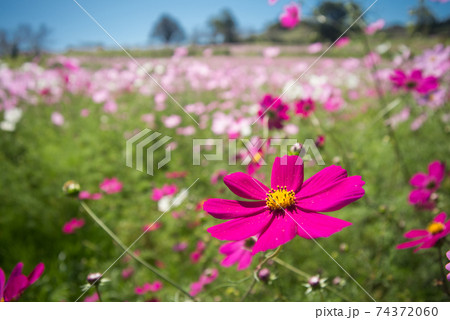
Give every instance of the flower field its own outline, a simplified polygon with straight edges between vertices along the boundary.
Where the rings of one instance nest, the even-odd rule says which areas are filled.
[[[450,113],[449,94],[450,46],[437,40],[424,42],[417,36],[406,45],[386,45],[376,33],[383,26],[378,22],[357,39],[342,37],[327,54],[321,55],[332,43],[316,43],[303,47],[304,54],[285,54],[283,46],[262,46],[253,54],[219,55],[213,47],[178,47],[170,57],[152,58],[107,57],[99,55],[55,55],[18,65],[0,61],[0,157],[1,161],[0,218],[0,292],[4,301],[375,301],[449,301],[446,264],[449,249],[450,179],[447,163],[450,156]],[[137,146],[127,151],[127,142],[147,128],[169,139],[150,156],[136,154]],[[141,155],[144,165],[139,171],[134,162]],[[171,159],[158,168],[158,162],[169,154]],[[294,16],[282,18],[288,28]],[[131,151],[133,164],[126,163]]]

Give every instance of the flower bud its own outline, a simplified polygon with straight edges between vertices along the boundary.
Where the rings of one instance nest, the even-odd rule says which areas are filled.
[[[262,268],[258,273],[258,277],[261,281],[266,282],[270,279],[270,274],[271,276],[270,270],[266,268]]]
[[[89,273],[87,277],[87,282],[92,285],[95,284],[99,283],[100,279],[102,278],[102,274],[100,273]]]
[[[75,182],[77,181],[70,180],[65,183],[64,184],[62,188],[63,192],[68,196],[74,196],[74,197],[78,196],[79,193],[81,188],[79,183]]]

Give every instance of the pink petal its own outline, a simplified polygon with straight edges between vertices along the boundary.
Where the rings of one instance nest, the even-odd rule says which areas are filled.
[[[445,164],[442,163],[438,161],[434,161],[428,166],[429,175],[435,177],[436,181],[439,183],[442,181],[445,175]]]
[[[311,213],[303,212],[297,209],[294,213],[291,214],[292,218],[297,222],[297,231],[298,235],[304,238],[308,239],[322,237],[328,237],[335,233],[339,232],[344,228],[353,224],[351,223],[337,218],[322,214],[316,213]]]
[[[347,177],[347,172],[339,166],[333,165],[323,169],[304,182],[302,186],[301,193],[303,197],[308,197],[308,196],[316,194],[329,187],[329,185],[342,180]]]
[[[254,216],[235,219],[231,220],[215,226],[211,227],[207,230],[212,236],[220,240],[224,240],[235,241],[243,240],[258,234],[262,232],[270,221],[272,216],[269,212],[265,212]]]
[[[8,282],[4,291],[4,297],[5,301],[11,301],[17,299],[20,295],[26,288],[28,283],[28,281],[27,277],[22,274],[19,274],[13,278],[13,281],[10,276],[10,278]]]
[[[409,195],[409,202],[414,205],[417,204],[421,205],[427,203],[430,197],[431,193],[431,191],[424,189],[418,189],[411,191],[411,193]]]
[[[241,247],[242,247],[245,241],[246,240],[241,240],[243,241],[230,242],[223,244],[219,249],[219,253],[227,255],[230,255]]]
[[[288,191],[292,190],[297,193],[303,183],[304,174],[303,167],[303,163],[302,159],[298,156],[283,156],[282,158],[278,157],[275,159],[272,170],[271,182],[271,186],[274,190],[279,186],[286,186]]]
[[[397,248],[398,249],[404,249],[413,247],[419,244],[420,244],[426,240],[423,238],[420,239],[408,242],[403,243],[398,245]]]
[[[424,174],[426,173],[419,173],[415,174],[410,180],[410,184],[415,187],[419,188],[423,188],[426,187],[426,186],[428,175]]]
[[[266,202],[264,201],[248,202],[250,201],[241,201],[221,199],[208,199],[203,205],[203,209],[207,212],[214,217],[218,219],[232,219],[250,216],[260,213],[266,210]]]
[[[266,186],[257,180],[253,178],[247,174],[241,172],[237,172],[224,177],[224,182],[231,191],[237,195],[243,198],[255,200],[261,200],[266,198],[266,193],[270,190]]]
[[[30,274],[28,277],[28,285],[30,285],[37,281],[41,276],[44,271],[45,267],[43,263],[39,263]]]
[[[263,233],[259,237],[252,250],[252,256],[259,252],[274,249],[288,242],[293,239],[296,235],[296,225],[294,221],[286,214],[272,214],[273,217],[271,222]]]
[[[238,250],[236,250],[230,255],[229,255],[222,260],[221,265],[225,267],[229,267],[239,261],[242,255],[242,252]]]
[[[247,251],[242,256],[240,262],[239,262],[237,270],[243,270],[247,268],[251,265],[252,259],[252,257],[251,252]]]
[[[439,214],[434,218],[433,222],[434,221],[435,222],[445,223],[446,215],[446,214],[447,213],[443,212]]]
[[[404,237],[407,238],[414,238],[427,236],[430,233],[426,230],[412,230],[404,234]]]
[[[303,193],[303,189],[297,194],[297,205],[304,210],[316,212],[329,212],[338,210],[364,196],[365,192],[362,187],[365,183],[360,176],[351,176],[329,185],[327,188],[323,188],[315,194],[313,194],[308,190],[309,194],[305,197]],[[311,186],[310,182],[309,186]]]
[[[5,276],[4,272],[0,267],[0,301],[2,300],[3,296],[3,291],[5,283]]]

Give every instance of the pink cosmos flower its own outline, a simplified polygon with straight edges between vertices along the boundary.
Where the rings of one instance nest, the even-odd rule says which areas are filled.
[[[134,272],[134,271],[133,267],[130,267],[123,269],[121,274],[124,279],[129,279],[127,278],[131,277]]]
[[[225,267],[230,267],[234,264],[238,264],[237,270],[242,270],[248,268],[250,265],[252,260],[252,256],[251,252],[255,241],[253,238],[249,238],[249,239],[232,242],[227,243],[222,245],[219,249],[220,253],[226,256],[222,261],[221,265]]]
[[[65,123],[64,118],[62,114],[58,112],[53,112],[51,116],[51,120],[54,125],[59,126],[61,126]]]
[[[431,248],[436,244],[438,240],[447,236],[450,232],[450,220],[445,222],[446,217],[446,213],[442,212],[436,216],[426,229],[420,229],[412,230],[404,234],[404,237],[410,239],[416,239],[399,245],[398,244],[397,249],[404,249],[419,246],[413,251],[416,252],[419,250]]]
[[[385,21],[384,19],[380,19],[370,24],[366,27],[365,32],[367,35],[371,35],[382,29],[385,25]]]
[[[118,109],[117,103],[113,100],[111,99],[106,101],[103,107],[103,111],[107,113],[116,113]]]
[[[315,102],[310,98],[306,99],[299,100],[295,105],[296,107],[296,114],[299,114],[306,118],[315,110]]]
[[[93,295],[89,296],[87,296],[84,300],[84,302],[95,302],[99,301],[99,297],[97,292],[96,291]]]
[[[82,109],[80,112],[80,114],[82,117],[86,117],[89,116],[90,112],[89,109]]]
[[[63,233],[67,234],[71,234],[75,232],[78,229],[83,227],[85,223],[84,219],[78,219],[74,218],[72,219],[66,223],[64,225],[62,229]]]
[[[260,169],[262,165],[265,165],[264,156],[264,152],[263,148],[265,144],[269,148],[270,142],[255,136],[251,138],[248,145],[243,149],[239,152],[238,157],[242,160],[242,164],[247,166],[247,174],[252,175]]]
[[[190,254],[190,258],[192,263],[194,263],[194,264],[198,262],[202,256],[204,251],[206,248],[206,244],[202,241],[198,241],[197,244],[195,251]]]
[[[178,115],[172,115],[170,116],[161,118],[164,124],[167,128],[172,128],[176,127],[180,124],[182,120],[180,116]]]
[[[432,193],[438,190],[445,176],[445,164],[439,161],[435,161],[430,163],[428,167],[428,173],[421,172],[417,173],[411,178],[410,183],[415,189],[410,192],[409,199],[409,203],[425,209],[430,209],[434,208],[434,204],[431,200]]]
[[[320,135],[316,138],[315,143],[315,145],[319,148],[320,148],[324,147],[326,138],[325,137],[324,135]]]
[[[269,129],[275,128],[280,129],[283,127],[283,121],[290,119],[287,113],[288,109],[288,105],[284,104],[281,98],[275,97],[270,96],[272,95],[266,94],[260,103],[261,108],[257,114],[262,122],[265,117],[269,117],[268,123]]]
[[[345,102],[343,98],[342,97],[338,95],[335,95],[328,98],[324,105],[324,108],[328,111],[332,112],[337,111],[343,106]]]
[[[299,5],[293,2],[289,5],[284,7],[284,11],[280,16],[280,23],[284,28],[291,29],[293,28],[299,23],[300,19],[300,9]]]
[[[100,189],[104,191],[105,193],[110,194],[121,192],[123,185],[116,177],[114,177],[110,179],[106,178],[103,181],[100,185]]]
[[[348,37],[341,37],[340,39],[336,41],[335,46],[336,47],[341,48],[339,47],[343,47],[349,44],[350,40],[350,38]]]
[[[175,244],[172,248],[173,251],[177,252],[181,252],[185,250],[188,246],[188,243],[186,242],[182,242]]]
[[[152,194],[151,198],[155,201],[159,201],[162,197],[170,195],[172,195],[178,192],[178,189],[176,185],[174,184],[168,184],[170,185],[165,184],[162,188],[154,188]]]
[[[135,293],[139,295],[142,295],[148,292],[156,292],[162,289],[163,285],[162,282],[158,281],[154,281],[153,283],[146,283],[141,287],[136,287],[135,289]]]
[[[147,232],[154,231],[160,228],[163,225],[159,222],[155,222],[152,224],[147,224],[142,227],[143,232]]]
[[[313,54],[317,53],[321,51],[323,47],[323,44],[321,42],[317,42],[315,43],[311,43],[313,44],[309,45],[307,49],[308,53]]]
[[[82,192],[81,190],[78,196],[80,200],[97,200],[101,199],[103,195],[100,193],[94,193],[92,194],[87,191],[83,190]]]
[[[411,73],[407,74],[402,70],[396,68],[390,78],[396,88],[402,88],[408,91],[414,91],[421,94],[426,94],[432,91],[437,89],[439,86],[438,79],[433,76],[424,77],[421,70],[417,69],[412,70]]]
[[[23,265],[22,261],[15,266],[10,275],[8,281],[6,281],[5,273],[1,267],[0,270],[0,302],[6,301],[7,302],[17,300],[20,296],[26,289],[40,278],[45,268],[43,263],[39,263],[29,275],[28,277],[22,274]]]
[[[215,199],[208,199],[203,206],[204,210],[214,217],[220,219],[231,219],[226,222],[212,227],[207,230],[212,236],[220,240],[237,241],[243,240],[256,235],[258,239],[252,250],[252,255],[262,251],[274,249],[292,240],[296,235],[308,239],[322,237],[328,237],[346,227],[352,223],[320,213],[336,211],[357,200],[364,195],[363,182],[360,176],[353,176],[347,177],[347,171],[336,165],[325,168],[303,183],[303,162],[301,157],[293,156],[276,157],[272,170],[271,184],[270,188],[246,174],[239,172],[228,175],[224,178],[224,182],[232,192],[243,198],[257,201],[246,201]]]
[[[199,281],[192,283],[190,287],[190,295],[195,296],[202,291],[203,287],[213,282],[218,276],[218,270],[216,269],[206,269],[202,274],[199,279]]]

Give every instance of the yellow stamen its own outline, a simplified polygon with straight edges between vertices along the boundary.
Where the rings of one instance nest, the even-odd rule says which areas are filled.
[[[280,187],[278,185],[276,190],[272,189],[267,193],[266,202],[267,207],[273,211],[287,208],[293,206],[295,203],[295,195],[294,191],[287,191],[287,186]]]
[[[434,235],[443,231],[445,227],[444,224],[443,224],[439,222],[431,222],[427,228],[427,231]]]
[[[252,161],[255,163],[258,163],[261,158],[262,158],[262,154],[259,152],[257,152],[253,157]]]

